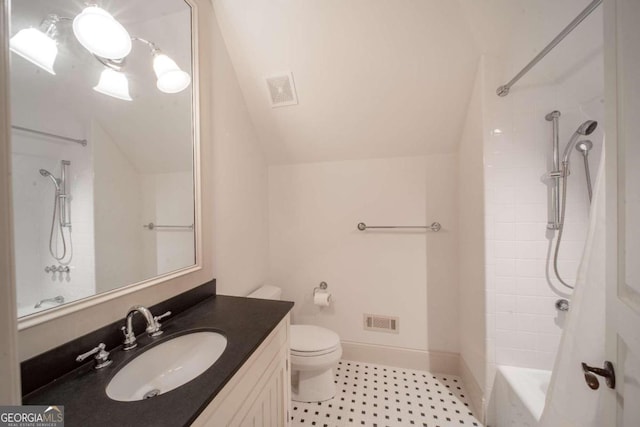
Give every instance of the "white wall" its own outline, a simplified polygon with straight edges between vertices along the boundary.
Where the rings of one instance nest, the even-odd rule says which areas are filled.
[[[579,124],[588,119],[600,121],[599,129],[589,137],[595,146],[590,155],[592,182],[595,178],[603,141],[603,87],[601,51],[596,51],[569,74],[547,84],[526,85],[526,81],[514,88],[508,97],[500,98],[495,95],[495,88],[510,78],[517,65],[508,59],[485,58],[485,102],[484,107],[486,239],[486,270],[487,348],[489,365],[487,383],[492,384],[495,365],[510,365],[544,369],[552,369],[565,317],[553,307],[558,298],[566,296],[567,290],[558,284],[548,263],[551,242],[555,244],[555,233],[546,230],[548,188],[543,176],[550,168],[552,128],[545,115],[554,110],[560,110],[560,137],[561,151]],[[586,236],[589,209],[582,158],[575,150],[572,155],[571,174],[569,178],[565,229],[560,254],[559,269],[566,282],[574,283]],[[503,131],[502,135],[491,135],[495,127]],[[592,31],[600,31],[598,21]]]
[[[267,273],[268,252],[267,169],[264,157],[258,146],[258,139],[248,113],[225,45],[215,20],[212,30],[213,36],[213,71],[212,75],[213,101],[213,153],[214,221],[213,239],[214,243],[213,260],[218,294],[245,295],[264,283]]]
[[[141,185],[143,193],[143,198],[141,210],[141,224],[147,224],[151,222],[160,225],[171,225],[188,226],[194,224],[194,204],[193,175],[192,171],[141,175]],[[195,264],[194,230],[185,228],[175,229],[163,229],[145,230],[143,240],[145,263],[151,275],[159,275]]]
[[[458,351],[458,303],[456,254],[457,246],[457,216],[456,156],[452,155],[331,162],[269,167],[269,198],[270,282],[283,288],[284,298],[295,301],[293,322],[317,324],[335,330],[343,341],[418,350]],[[365,331],[363,327],[363,313],[399,316],[400,322],[399,334]],[[442,222],[443,230],[438,233],[419,231],[358,231],[356,226],[360,221],[372,225],[425,225],[434,221]],[[320,308],[312,304],[312,291],[322,280],[327,282],[334,301],[331,307]]]
[[[462,364],[461,373],[476,410],[480,411],[482,407],[482,397],[485,387],[486,348],[485,343],[486,328],[485,321],[484,238],[484,190],[483,135],[483,65],[480,61],[459,147],[458,159],[459,175],[459,202],[458,206],[459,226],[459,247],[460,337],[460,353]]]
[[[96,291],[101,293],[123,285],[137,282],[151,275],[144,271],[142,205],[143,195],[139,173],[106,131],[94,119],[92,123],[91,140],[94,147],[94,190],[97,195],[94,206],[95,220],[95,232],[96,264]]]

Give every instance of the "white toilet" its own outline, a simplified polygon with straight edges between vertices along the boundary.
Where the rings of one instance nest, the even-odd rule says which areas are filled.
[[[292,377],[292,400],[302,402],[319,402],[334,398],[336,390],[333,369],[337,364],[343,354],[339,336],[333,331],[315,325],[291,325],[290,341]],[[247,296],[254,298],[281,300],[281,288],[274,286],[266,285],[259,288]]]

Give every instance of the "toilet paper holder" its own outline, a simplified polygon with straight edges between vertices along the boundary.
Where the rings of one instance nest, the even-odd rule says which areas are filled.
[[[319,286],[315,287],[313,291],[313,295],[315,298],[316,293],[319,291],[323,291],[327,289],[328,287],[327,283],[323,281],[323,282],[320,283]]]

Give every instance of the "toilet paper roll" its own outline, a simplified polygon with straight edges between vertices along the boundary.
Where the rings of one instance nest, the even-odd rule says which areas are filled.
[[[314,304],[318,306],[329,306],[331,302],[331,294],[327,292],[316,292],[314,295]]]

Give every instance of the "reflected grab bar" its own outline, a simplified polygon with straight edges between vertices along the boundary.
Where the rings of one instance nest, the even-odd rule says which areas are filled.
[[[436,232],[440,231],[442,227],[439,222],[434,222],[428,226],[369,226],[362,222],[357,225],[358,230],[362,231],[366,231],[368,229],[417,229],[415,228]]]
[[[152,222],[143,225],[143,228],[145,228],[149,230],[160,229],[186,229],[191,230],[195,229],[193,224],[189,225],[163,225],[155,224]]]

